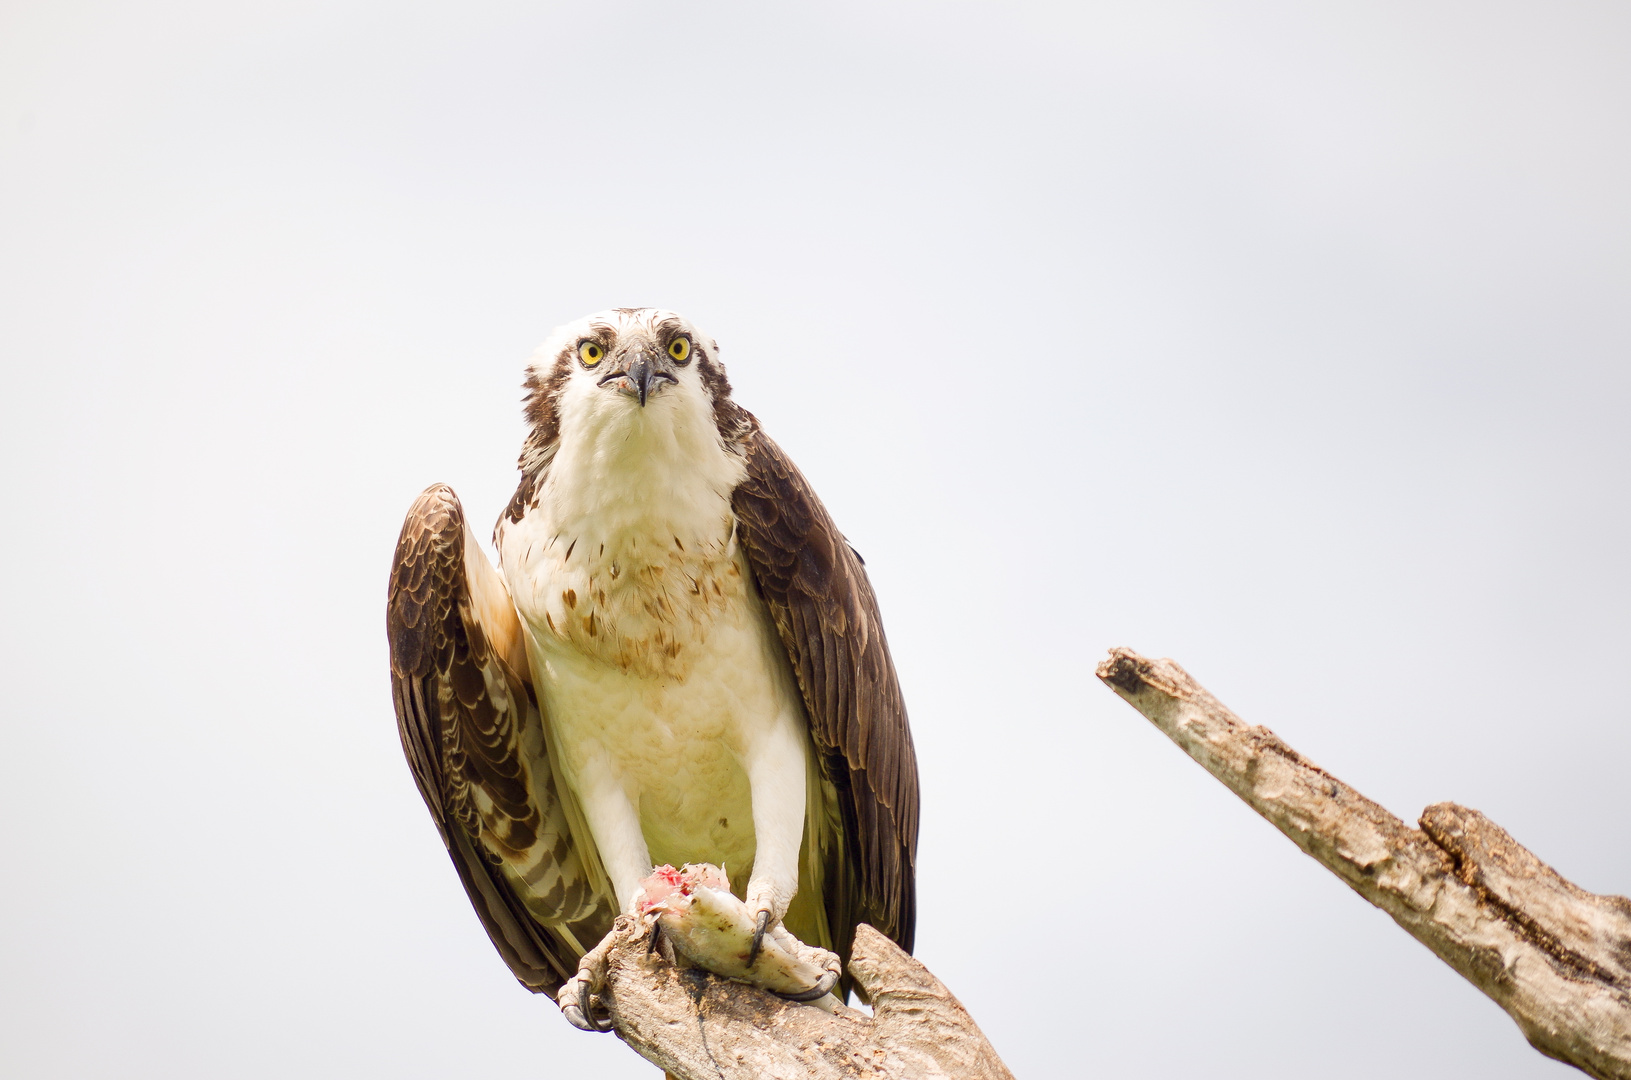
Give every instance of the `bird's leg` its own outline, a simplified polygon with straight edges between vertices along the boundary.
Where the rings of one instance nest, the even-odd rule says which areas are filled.
[[[594,1009],[593,997],[605,984],[607,955],[621,937],[633,931],[639,923],[639,899],[641,882],[652,867],[633,799],[603,759],[594,759],[579,776],[579,796],[585,805],[594,839],[624,912],[616,921],[611,932],[581,959],[576,973],[563,986],[557,999],[568,1022],[585,1031],[607,1031],[612,1029],[609,1016],[602,1021]]]
[[[617,918],[612,930],[593,948],[580,959],[577,972],[564,983],[557,996],[557,1002],[568,1022],[582,1031],[605,1032],[613,1029],[612,1020],[603,1007],[598,1009],[594,995],[605,983],[608,957],[612,948],[636,926],[636,920],[627,915]]]
[[[557,996],[557,1002],[567,1020],[574,1026],[584,1031],[603,1032],[613,1030],[612,1020],[604,1008],[597,1010],[595,997],[605,985],[608,957],[613,947],[623,938],[637,931],[642,924],[649,921],[651,937],[647,951],[657,951],[660,943],[660,929],[655,920],[647,920],[642,913],[640,888],[637,881],[629,890],[630,895],[625,913],[615,920],[612,930],[580,959],[577,971],[563,986]]]
[[[749,779],[755,840],[754,864],[744,897],[756,923],[752,953],[756,957],[770,928],[780,924],[799,885],[799,850],[805,829],[807,765],[807,739],[790,718],[779,718],[746,752],[743,763]]]
[[[787,952],[829,974],[808,992],[811,997],[795,996],[802,1001],[822,996],[834,986],[842,969],[837,956],[829,952],[802,944],[781,925],[799,883],[799,853],[805,830],[807,767],[807,740],[794,722],[778,723],[749,754],[745,763],[751,787],[756,846],[753,871],[746,892],[746,905],[753,914],[754,931],[747,962],[750,969],[764,948],[768,934]]]

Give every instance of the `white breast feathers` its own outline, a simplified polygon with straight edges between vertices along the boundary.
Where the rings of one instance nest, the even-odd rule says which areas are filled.
[[[740,458],[724,449],[710,416],[663,395],[640,410],[597,410],[598,400],[563,402],[562,441],[526,514],[501,536],[502,558],[518,610],[543,645],[563,646],[635,674],[684,679],[691,654],[707,640],[713,622],[745,604],[748,587],[737,550],[730,494],[745,472]]]

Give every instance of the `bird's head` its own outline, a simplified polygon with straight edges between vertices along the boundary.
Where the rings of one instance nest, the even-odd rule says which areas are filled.
[[[567,434],[615,434],[620,438],[643,432],[661,437],[676,435],[688,429],[711,432],[724,429],[719,409],[729,410],[730,385],[717,358],[717,344],[678,313],[652,308],[620,308],[587,316],[557,329],[537,352],[527,370],[527,417],[533,427],[528,449],[540,453]]]

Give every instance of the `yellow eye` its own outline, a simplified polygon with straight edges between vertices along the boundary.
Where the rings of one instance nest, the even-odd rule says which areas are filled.
[[[586,341],[580,344],[578,352],[581,360],[587,366],[594,366],[604,357],[604,349],[598,344],[591,341]]]
[[[668,352],[675,361],[683,362],[688,358],[690,351],[690,344],[687,338],[677,336],[668,347]]]

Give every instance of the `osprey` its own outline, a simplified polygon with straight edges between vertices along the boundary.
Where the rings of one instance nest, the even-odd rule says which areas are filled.
[[[390,576],[388,623],[395,708],[406,758],[472,904],[500,955],[526,988],[554,994],[577,1026],[604,1030],[589,1008],[599,975],[585,958],[620,913],[636,911],[643,882],[658,864],[711,863],[728,869],[761,934],[821,956],[827,976],[801,1000],[827,992],[837,982],[858,922],[867,922],[910,950],[914,931],[918,780],[906,712],[865,567],[796,467],[732,396],[716,343],[672,311],[616,308],[557,329],[528,364],[520,485],[493,533],[500,567],[487,561],[448,486],[429,487],[406,515]]]

